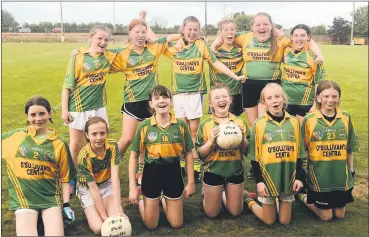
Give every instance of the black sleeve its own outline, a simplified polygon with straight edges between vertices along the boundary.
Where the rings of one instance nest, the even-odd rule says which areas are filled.
[[[257,162],[253,160],[252,159],[251,163],[254,173],[255,177],[255,181],[256,183],[263,182],[264,182],[264,179],[263,179],[260,167],[260,164]]]
[[[302,170],[303,172],[302,163],[302,159],[297,159],[296,166],[296,180],[301,180],[299,181],[303,182],[303,174]]]

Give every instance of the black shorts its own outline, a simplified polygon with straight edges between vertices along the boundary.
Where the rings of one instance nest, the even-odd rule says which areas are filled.
[[[242,172],[241,174],[232,176],[228,178],[225,178],[219,175],[209,172],[204,172],[203,181],[204,184],[211,186],[221,186],[227,184],[225,183],[238,184],[242,184],[244,181],[244,173]]]
[[[184,185],[182,176],[181,171],[179,159],[177,160],[179,161],[172,164],[145,164],[143,171],[141,188],[142,194],[146,197],[151,199],[155,199],[159,198],[162,192],[165,197],[171,199],[177,199],[181,198],[184,190]]]
[[[352,193],[352,188],[346,191],[342,191],[320,192],[316,192],[309,190],[308,189],[307,196],[307,203],[310,204],[314,204],[317,208],[324,209],[340,208],[345,207],[345,205],[354,201],[354,199]]]
[[[281,84],[281,80],[246,80],[242,85],[242,91],[243,107],[246,108],[250,108],[255,106],[258,105],[262,89],[269,83],[273,82],[274,83]]]
[[[289,104],[286,109],[286,111],[290,114],[294,116],[298,115],[303,117],[307,115],[308,114],[310,109],[313,106],[311,105],[291,105]]]
[[[242,98],[242,94],[237,94],[232,96],[232,104],[230,105],[229,112],[237,116],[240,116],[243,112]],[[208,114],[212,114],[211,107],[209,106]]]
[[[139,121],[143,121],[143,120],[152,116],[151,111],[150,112],[149,100],[145,100],[143,101],[124,103],[121,108],[121,113],[124,113],[134,118]]]

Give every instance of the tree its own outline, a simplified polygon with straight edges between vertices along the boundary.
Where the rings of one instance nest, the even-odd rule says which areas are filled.
[[[311,31],[313,35],[326,35],[327,33],[327,29],[326,25],[322,24],[320,25],[311,27]]]
[[[364,36],[368,37],[368,6],[362,6],[355,11],[354,18],[354,35]]]
[[[335,17],[333,21],[333,25],[329,27],[328,33],[331,37],[332,35],[332,40],[334,43],[343,44],[348,44],[349,42],[351,31],[351,29],[350,22],[341,17]]]
[[[235,22],[237,26],[237,30],[240,31],[251,31],[251,24],[253,16],[245,14],[244,12],[238,12],[234,14],[233,15],[233,19]]]
[[[205,25],[203,30],[205,31],[205,28],[206,28],[207,34],[208,35],[216,35],[216,34],[218,30],[215,26],[210,24],[211,25],[206,25],[206,27],[205,27]]]
[[[279,24],[274,24],[276,29],[282,30],[283,26]]]
[[[15,20],[14,16],[9,12],[5,10],[1,10],[2,14],[1,19],[1,27],[3,31],[8,31],[10,29],[15,30],[19,25],[20,24],[16,21]]]

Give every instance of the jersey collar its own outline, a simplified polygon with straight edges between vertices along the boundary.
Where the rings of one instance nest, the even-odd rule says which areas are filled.
[[[155,117],[156,113],[155,115],[155,112],[151,118],[151,126],[157,126],[157,121]],[[177,123],[177,119],[172,115],[174,114],[170,113],[170,122],[171,124],[175,124]]]
[[[336,118],[343,118],[343,114],[341,109],[340,108],[336,108]],[[320,118],[323,119],[324,117],[320,110],[317,109],[315,112],[315,114],[316,118]]]
[[[55,140],[57,137],[56,130],[53,128],[48,128],[50,131],[49,135],[45,138],[45,140],[38,141],[39,140],[35,139],[36,134],[36,130],[33,126],[29,126],[27,129],[27,133],[37,144],[41,144],[46,140]]]
[[[232,121],[236,120],[236,116],[233,114],[229,112],[229,116],[228,117],[229,121],[230,121],[234,122]],[[211,115],[213,121],[218,124],[219,124],[217,117],[214,116],[214,114]]]
[[[92,150],[90,142],[87,146],[87,151],[91,156],[92,157],[97,157],[96,153]],[[105,144],[105,151],[109,149],[111,147],[108,141],[108,139],[106,139]]]
[[[284,119],[281,121],[284,121],[286,119],[290,119],[291,117],[291,116],[288,112],[284,110]],[[269,114],[265,112],[264,117],[268,119],[269,120],[274,120],[268,115]]]

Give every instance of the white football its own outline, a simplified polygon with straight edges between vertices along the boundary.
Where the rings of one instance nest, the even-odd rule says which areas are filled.
[[[219,125],[219,136],[218,136],[216,141],[219,146],[224,149],[233,149],[239,146],[242,140],[242,134],[241,130],[238,125],[232,122],[228,123],[222,124]]]
[[[111,216],[106,219],[103,223],[102,227],[101,228],[101,235],[104,236],[131,236],[132,229],[131,224],[128,218],[117,216]]]

